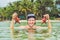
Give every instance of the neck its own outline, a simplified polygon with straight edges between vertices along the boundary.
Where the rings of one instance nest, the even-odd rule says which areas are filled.
[[[33,28],[35,26],[31,26],[27,25],[31,28]]]

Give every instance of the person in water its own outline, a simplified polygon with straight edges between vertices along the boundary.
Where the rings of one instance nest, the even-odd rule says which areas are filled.
[[[36,18],[34,14],[28,14],[27,17],[27,25],[25,26],[20,26],[18,27],[24,29],[28,29],[29,34],[30,33],[33,33],[35,31],[32,29],[44,28],[40,26],[36,26],[35,24],[36,22]],[[48,25],[48,32],[51,33],[51,27],[52,29],[51,23],[49,18],[49,14],[46,14],[46,15],[48,22],[47,21]],[[14,29],[14,19],[15,21],[14,17],[15,19],[15,14],[13,14],[12,17],[12,19],[10,27],[12,29]]]
[[[15,19],[15,24],[18,23],[20,24],[20,18],[18,18],[18,15],[15,11],[13,14],[14,19],[13,17],[14,21]]]

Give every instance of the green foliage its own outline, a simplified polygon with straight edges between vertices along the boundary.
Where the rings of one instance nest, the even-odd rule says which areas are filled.
[[[28,10],[38,16],[35,17],[38,19],[41,17],[42,17],[42,15],[47,11],[45,10],[49,11],[48,13],[50,14],[49,12],[54,13],[57,13],[59,11],[56,9],[56,5],[55,7],[53,0],[35,0],[37,1],[31,0],[32,1],[28,0],[20,0],[22,1],[17,1],[10,3],[8,3],[10,4],[5,7],[1,7],[0,10],[0,15],[2,15],[4,19],[5,17],[6,19],[9,18],[11,19],[12,12],[15,10],[16,10],[20,13],[17,14],[22,15],[20,14],[24,11],[26,13],[23,13],[25,16],[25,20],[26,18],[27,13],[28,15],[27,10]],[[51,11],[47,10],[46,7],[52,7],[52,10]],[[21,12],[21,13],[19,12],[20,10]]]
[[[52,17],[49,19],[54,20],[55,20],[55,17]]]

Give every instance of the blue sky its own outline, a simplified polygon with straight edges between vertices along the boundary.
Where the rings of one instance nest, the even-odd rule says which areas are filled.
[[[13,2],[18,0],[0,0],[0,7],[5,7],[5,6],[9,4],[7,3]]]

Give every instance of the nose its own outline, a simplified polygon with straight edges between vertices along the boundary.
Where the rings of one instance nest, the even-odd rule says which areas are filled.
[[[31,21],[29,22],[32,24],[35,22]]]

